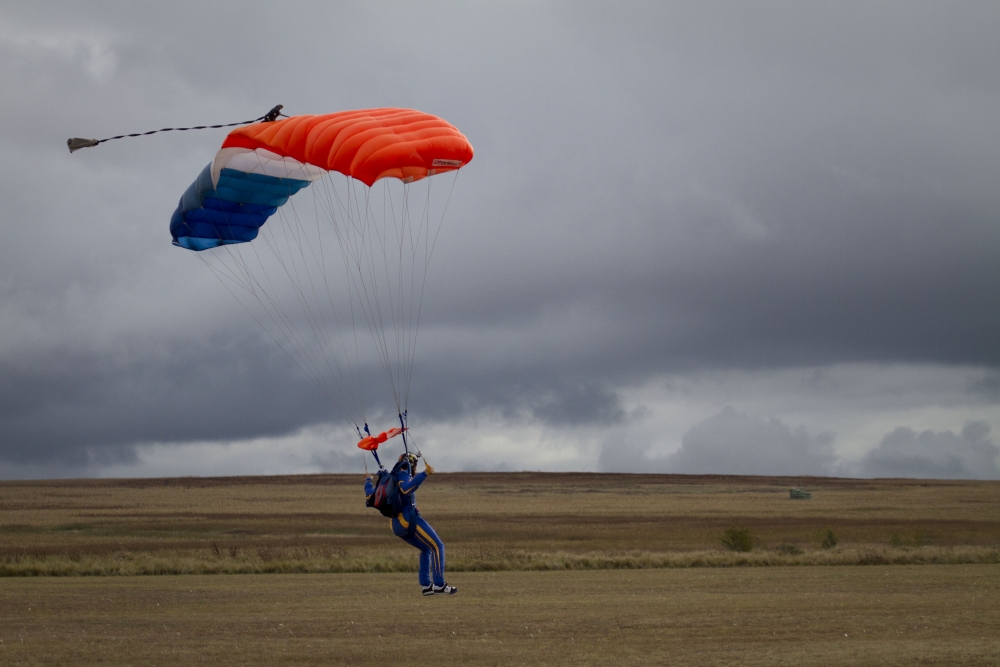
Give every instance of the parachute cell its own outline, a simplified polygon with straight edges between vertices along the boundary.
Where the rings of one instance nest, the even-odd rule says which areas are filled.
[[[220,169],[218,178],[212,178],[213,165],[209,164],[184,194],[178,207],[172,216],[170,228],[174,244],[193,250],[201,250],[226,244],[249,242],[256,238],[260,227],[289,197],[308,185],[312,179],[306,180],[279,177],[227,168]]]
[[[223,144],[223,148],[251,150],[263,149],[354,178],[370,186],[380,178],[391,177],[406,181],[418,180],[427,176],[462,167],[473,158],[473,150],[466,137],[447,121],[432,115],[409,109],[383,108],[336,113],[318,116],[300,116],[273,123],[261,123],[234,130]]]

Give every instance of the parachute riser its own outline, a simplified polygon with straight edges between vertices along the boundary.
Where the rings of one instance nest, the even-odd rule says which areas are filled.
[[[407,420],[405,416],[407,411],[398,414],[401,427],[403,430],[402,435],[404,446],[404,452],[408,454],[409,452],[408,447],[407,434],[406,436],[407,427],[406,422]]]
[[[369,450],[375,459],[380,469],[383,470],[385,469],[380,460],[377,454],[377,445],[375,449]],[[364,430],[370,438],[371,433],[368,425],[365,421]],[[359,427],[355,424],[355,428],[359,437],[364,438]],[[366,474],[367,472],[367,464],[366,466]]]
[[[401,427],[403,430],[402,437],[403,435],[404,447],[405,453],[409,454],[408,443],[406,437],[406,433],[408,430],[408,410],[404,410],[399,416]],[[423,460],[425,465],[428,465],[428,463],[420,450],[416,450],[415,456]]]

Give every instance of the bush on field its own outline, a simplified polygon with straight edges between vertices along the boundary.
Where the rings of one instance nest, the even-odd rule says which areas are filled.
[[[821,544],[822,549],[830,549],[834,547],[838,544],[838,539],[831,529],[827,529],[822,539]]]
[[[786,555],[799,555],[803,554],[803,550],[797,546],[792,544],[780,544],[775,547],[775,551],[781,554]]]
[[[917,530],[910,539],[895,533],[891,534],[889,540],[889,545],[895,548],[921,547],[926,546],[931,542],[928,536],[923,530]]]
[[[749,552],[752,550],[754,541],[752,531],[746,527],[734,527],[736,526],[725,529],[722,534],[721,539],[722,544],[729,550],[739,552]]]

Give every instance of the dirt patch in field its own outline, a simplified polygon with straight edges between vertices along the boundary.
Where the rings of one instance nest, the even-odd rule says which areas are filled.
[[[456,573],[459,595],[422,598],[413,574],[388,574],[206,577],[46,578],[6,580],[0,602],[0,663],[14,665],[282,665],[495,665],[731,665],[986,666],[1000,663],[1000,584],[996,566],[898,566],[559,572]]]

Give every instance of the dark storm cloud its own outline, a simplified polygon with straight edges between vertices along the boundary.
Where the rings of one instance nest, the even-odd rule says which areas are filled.
[[[989,436],[991,429],[987,422],[975,421],[966,424],[958,435],[950,431],[938,432],[927,430],[918,433],[909,427],[900,427],[885,436],[879,445],[865,455],[856,468],[856,475],[867,477],[904,477],[960,479],[1000,479],[1000,449]]]
[[[1000,46],[992,32],[1000,13],[994,4],[950,6],[908,3],[601,4],[404,6],[296,4],[255,8],[227,4],[150,6],[23,4],[0,12],[0,110],[11,122],[2,130],[0,284],[0,460],[74,460],[103,446],[126,457],[132,444],[155,441],[226,440],[286,432],[330,418],[330,408],[279,354],[246,342],[247,319],[222,305],[226,296],[203,267],[168,246],[167,219],[183,189],[210,158],[222,134],[171,133],[66,155],[64,137],[243,119],[282,101],[292,114],[384,105],[417,107],[449,118],[469,136],[478,154],[460,176],[432,267],[422,323],[412,405],[440,422],[481,413],[548,424],[615,425],[626,419],[619,391],[665,373],[865,362],[942,363],[987,368],[970,393],[995,397],[1000,335],[1000,141],[993,112],[1000,97]],[[828,444],[783,425],[725,412],[693,432],[671,464],[694,471],[741,425],[781,446],[805,448],[795,465],[819,472]]]
[[[254,346],[253,340],[215,341],[172,349],[161,349],[157,355],[98,355],[81,353],[8,361],[0,369],[0,461],[15,463],[50,461],[84,464],[105,449],[110,457],[125,460],[133,456],[132,445],[145,442],[182,442],[247,438],[286,433],[303,425],[331,419],[331,410],[318,393],[302,387],[304,380],[290,373],[284,360]],[[204,362],[213,357],[215,364]]]
[[[627,417],[618,395],[599,381],[592,381],[555,372],[556,377],[546,377],[546,368],[491,368],[480,371],[486,376],[461,368],[451,368],[449,363],[441,373],[432,367],[421,374],[412,393],[415,397],[411,404],[428,418],[444,420],[483,413],[494,413],[506,420],[517,422],[536,421],[555,426],[578,425],[609,425],[621,423]]]

